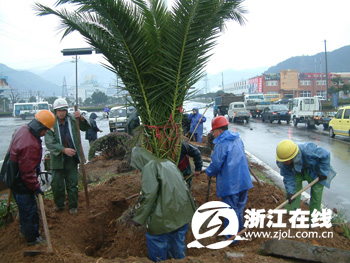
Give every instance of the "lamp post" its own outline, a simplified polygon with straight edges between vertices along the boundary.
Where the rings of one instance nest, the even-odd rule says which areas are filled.
[[[325,56],[326,72],[326,99],[328,102],[328,69],[327,56],[326,41],[327,40],[324,40],[325,48]]]
[[[80,55],[87,55],[91,54],[94,49],[90,48],[79,48],[75,49],[66,49],[62,50],[62,52],[64,56],[68,56],[75,55],[76,71],[76,102],[75,111],[79,110],[78,109],[78,81],[77,70],[78,72],[77,63],[77,56]],[[83,148],[82,147],[80,132],[79,120],[77,118],[76,121],[76,127],[78,136],[80,155],[82,172],[83,174],[83,180],[85,196],[87,207],[87,212],[89,215],[90,211],[90,206],[88,192],[86,176],[84,162]]]
[[[72,49],[64,49],[61,51],[63,54],[63,56],[75,56],[76,72],[76,105],[78,108],[78,68],[77,64],[78,60],[78,55],[88,55],[92,54],[93,51],[97,52],[95,49],[91,48],[74,48]]]

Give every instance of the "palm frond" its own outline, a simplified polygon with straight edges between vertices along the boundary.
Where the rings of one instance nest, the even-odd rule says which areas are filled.
[[[171,147],[166,139],[159,140],[158,128],[146,128],[150,127],[164,127],[164,129],[180,124],[182,119],[181,108],[188,93],[188,89],[202,77],[203,70],[210,58],[210,51],[214,48],[217,39],[226,21],[233,20],[243,25],[245,21],[243,15],[245,11],[242,7],[243,0],[176,0],[170,12],[161,0],[130,0],[58,0],[55,10],[38,3],[34,5],[40,16],[52,14],[60,17],[63,34],[63,38],[75,31],[79,32],[90,45],[100,50],[111,66],[103,65],[119,75],[131,96],[145,126],[145,136],[150,137],[149,146],[159,157],[167,154],[158,149],[167,146]],[[62,7],[63,3],[76,6],[76,11],[68,11]],[[173,131],[164,131],[164,137],[174,136]]]

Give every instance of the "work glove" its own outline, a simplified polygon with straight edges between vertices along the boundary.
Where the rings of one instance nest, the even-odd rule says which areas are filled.
[[[327,179],[327,176],[323,175],[318,175],[319,179],[319,181],[322,181]]]
[[[294,194],[290,193],[287,193],[287,198],[289,202],[290,205],[293,201],[292,198]]]
[[[134,226],[138,227],[141,226],[141,225],[132,219],[131,218],[131,222]]]
[[[38,189],[34,192],[34,193],[37,197],[40,193],[43,197],[44,193],[40,188]]]

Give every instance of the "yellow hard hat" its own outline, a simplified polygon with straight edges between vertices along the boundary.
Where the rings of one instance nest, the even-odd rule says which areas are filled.
[[[299,149],[298,145],[291,140],[287,139],[282,141],[278,144],[278,145],[276,149],[276,158],[279,162],[283,162],[288,161],[294,158],[297,154],[299,150]]]
[[[40,110],[39,112],[35,114],[36,119],[41,123],[47,128],[51,130],[52,131],[54,131],[53,128],[52,128],[55,122],[55,116],[51,111],[47,110]]]

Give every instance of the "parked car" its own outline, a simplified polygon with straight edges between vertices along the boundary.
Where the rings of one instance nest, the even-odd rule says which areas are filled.
[[[339,108],[335,116],[329,123],[329,136],[334,139],[335,135],[341,135],[350,137],[350,106],[346,106]]]
[[[291,113],[287,107],[286,105],[272,105],[270,106],[265,108],[262,113],[262,121],[264,122],[265,120],[270,121],[271,124],[274,120],[277,120],[279,124],[281,121],[282,120],[287,122],[287,124],[289,124],[291,119]]]
[[[82,116],[86,117],[88,113],[88,112],[84,110],[78,109],[80,112]],[[76,111],[75,110],[74,108],[68,108],[68,113],[72,114]]]

